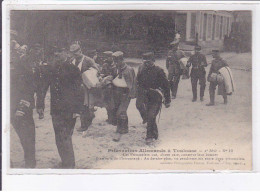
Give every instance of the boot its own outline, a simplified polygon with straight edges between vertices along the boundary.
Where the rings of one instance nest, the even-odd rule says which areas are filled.
[[[121,134],[117,132],[113,138],[114,143],[115,142],[119,142],[121,138],[122,134]]]
[[[224,97],[223,95],[224,101],[225,106],[228,102],[227,99],[227,96]]]
[[[124,134],[128,133],[128,120],[127,116],[125,116],[121,118],[121,127],[120,131],[122,131],[119,133]]]
[[[210,96],[210,103],[206,104],[206,106],[214,106],[215,95],[215,91],[211,91],[209,92]]]

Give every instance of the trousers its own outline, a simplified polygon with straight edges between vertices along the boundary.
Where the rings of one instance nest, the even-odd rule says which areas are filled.
[[[146,92],[138,93],[136,101],[136,106],[139,111],[141,116],[142,116],[143,120],[147,120],[147,131],[146,138],[153,138],[158,139],[158,128],[156,122],[156,118],[162,106],[162,97],[160,93],[158,91],[154,90],[146,90]]]
[[[178,88],[179,80],[180,82],[180,76],[181,76],[179,73],[178,75],[174,75],[172,80],[170,80],[170,87],[172,92],[172,96],[175,97],[176,97]]]
[[[88,130],[89,126],[93,123],[92,122],[95,117],[94,110],[94,108],[90,108],[86,105],[84,105],[83,108],[82,112],[80,116],[81,125],[82,131],[84,131]]]
[[[19,138],[24,152],[25,168],[35,168],[36,164],[35,153],[35,124],[33,118],[33,111],[31,108],[30,111],[26,114],[23,116],[19,118],[14,116],[14,114],[11,118],[11,122]]]
[[[114,120],[115,118],[117,122],[117,131],[115,132],[122,134],[128,133],[128,119],[127,110],[130,103],[129,90],[130,89],[126,88],[115,87],[113,91],[114,103],[113,116]]]
[[[197,84],[199,80],[200,90],[200,96],[201,98],[205,96],[204,95],[206,84],[206,73],[204,69],[204,71],[198,70],[192,70],[191,75],[191,83],[192,87],[193,99],[197,99]]]
[[[75,159],[72,141],[72,136],[76,120],[77,119],[73,118],[73,114],[68,114],[62,115],[56,114],[58,115],[52,115],[52,120],[55,133],[55,138],[58,151],[59,154],[62,162],[62,168],[74,168],[75,166]]]

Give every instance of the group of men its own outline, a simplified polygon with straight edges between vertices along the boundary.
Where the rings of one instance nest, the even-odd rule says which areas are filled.
[[[164,97],[166,107],[170,107],[170,91],[166,75],[163,70],[154,64],[154,53],[146,53],[143,57],[143,65],[139,68],[137,77],[133,68],[127,65],[124,61],[124,57],[123,52],[119,51],[115,52],[107,51],[102,53],[102,58],[98,64],[91,58],[82,53],[80,45],[75,43],[71,45],[69,49],[52,47],[49,51],[45,53],[46,57],[43,57],[43,49],[38,43],[29,49],[24,51],[21,56],[20,50],[26,46],[20,46],[14,39],[11,48],[11,122],[17,133],[24,151],[25,168],[33,168],[36,166],[35,149],[35,125],[33,117],[33,110],[35,106],[40,119],[44,119],[45,99],[48,88],[50,88],[50,110],[57,148],[61,159],[60,168],[75,168],[75,159],[72,141],[72,136],[77,117],[80,117],[81,123],[81,127],[78,131],[83,132],[87,130],[95,116],[95,106],[106,107],[108,117],[107,122],[112,125],[116,126],[116,131],[113,141],[120,141],[122,134],[128,133],[128,119],[127,110],[132,98],[137,98],[136,106],[140,112],[143,119],[143,123],[147,123],[147,132],[146,141],[149,143],[158,138],[158,131],[156,123],[156,117],[161,108]],[[91,71],[96,73],[96,77],[98,81],[94,86],[90,87],[91,78],[87,72]]]
[[[134,69],[124,62],[124,56],[123,52],[119,51],[114,52],[108,51],[103,52],[93,58],[84,55],[78,43],[73,43],[69,49],[52,47],[43,58],[43,48],[38,44],[34,45],[30,50],[26,45],[20,46],[13,38],[11,46],[11,122],[17,133],[24,151],[25,167],[32,168],[36,167],[35,150],[35,126],[33,116],[33,110],[35,106],[40,119],[44,119],[45,99],[48,88],[50,88],[50,110],[57,148],[61,159],[61,168],[75,168],[75,159],[72,140],[72,136],[77,117],[80,117],[81,125],[79,132],[86,132],[95,117],[95,106],[106,108],[108,117],[107,122],[112,125],[116,126],[116,132],[113,141],[118,142],[123,134],[128,133],[128,119],[127,110],[130,103],[131,99],[136,98],[136,106],[143,120],[143,124],[147,124],[146,144],[149,144],[158,138],[158,130],[156,122],[156,118],[161,109],[163,102],[167,109],[171,102],[171,96],[170,91],[172,91],[172,99],[176,98],[179,80],[185,69],[181,68],[180,59],[185,56],[179,49],[178,44],[173,44],[166,61],[166,65],[169,72],[168,78],[162,68],[155,65],[155,57],[153,52],[148,52],[143,54],[143,63],[139,68],[136,76]],[[192,66],[191,74],[191,78],[193,97],[192,101],[197,101],[197,85],[198,79],[200,84],[200,100],[203,100],[206,78],[205,68],[207,65],[206,57],[199,52],[200,47],[196,46],[194,55],[189,58],[186,68]],[[219,56],[218,51],[214,51],[214,60],[211,67],[209,77],[221,67],[227,65]],[[212,82],[210,85],[210,102],[208,105],[214,105],[214,95],[217,84]],[[227,100],[226,95],[223,95],[226,104]],[[36,93],[36,103],[34,96]]]
[[[201,46],[195,46],[194,49],[195,53],[189,57],[186,64],[181,63],[181,59],[186,57],[183,51],[179,50],[179,44],[175,42],[172,44],[167,56],[166,65],[168,72],[169,72],[168,77],[172,94],[172,98],[175,99],[177,94],[178,86],[180,79],[181,75],[187,74],[187,70],[189,73],[189,68],[191,67],[190,77],[191,79],[192,92],[193,96],[192,101],[193,102],[197,101],[197,86],[199,81],[200,89],[200,101],[204,101],[204,94],[206,86],[206,73],[205,69],[208,65],[205,55],[201,53]],[[215,91],[217,86],[220,85],[221,90],[219,90],[219,94],[223,96],[224,104],[227,104],[227,95],[225,90],[224,83],[218,83],[214,76],[219,75],[219,70],[223,67],[227,67],[228,65],[220,56],[219,50],[212,50],[213,59],[209,73],[207,79],[210,83],[209,90],[210,98],[210,102],[206,106],[213,106],[215,103]]]

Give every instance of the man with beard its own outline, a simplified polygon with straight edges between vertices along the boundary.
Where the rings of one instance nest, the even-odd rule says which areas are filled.
[[[154,64],[155,58],[154,60],[154,55],[151,51],[147,53],[143,54],[143,65],[139,67],[137,77],[137,96],[136,105],[143,119],[143,123],[147,122],[147,126],[146,143],[149,144],[154,140],[158,140],[158,130],[156,122],[156,118],[158,114],[162,107],[163,97],[165,98],[164,102],[167,109],[170,105],[171,100],[170,97],[170,90],[168,81],[163,69],[162,69]]]
[[[37,106],[38,112],[43,112],[44,106],[44,98],[47,90],[50,85],[51,103],[51,111],[50,113],[52,117],[53,127],[55,132],[55,136],[57,148],[62,161],[61,168],[75,168],[75,159],[72,141],[72,136],[77,116],[79,116],[83,103],[83,98],[82,94],[80,90],[81,82],[81,75],[79,69],[68,60],[67,52],[64,50],[57,50],[55,53],[55,59],[53,60],[53,64],[51,64],[50,71],[49,80],[44,83],[45,84],[44,91],[42,91],[42,95],[37,99]]]
[[[104,87],[103,88],[104,100],[107,112],[108,117],[107,121],[109,124],[116,125],[116,121],[117,122],[115,118],[113,118],[114,101],[113,94],[113,86],[112,81],[108,81]],[[104,59],[104,63],[102,64],[102,68],[101,75],[103,78],[107,78],[111,75],[113,80],[117,75],[117,70],[115,64],[114,65],[112,56],[113,52],[111,51],[105,51],[103,54]]]

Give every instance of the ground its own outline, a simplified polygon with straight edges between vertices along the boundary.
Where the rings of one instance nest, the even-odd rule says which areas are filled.
[[[129,133],[123,136],[120,142],[114,142],[112,141],[116,128],[106,123],[106,113],[105,109],[98,108],[96,112],[96,117],[85,138],[75,130],[73,135],[73,139],[76,162],[76,168],[85,169],[98,169],[102,168],[111,169],[115,168],[120,169],[170,169],[189,170],[202,169],[206,170],[215,169],[245,169],[249,170],[251,168],[252,110],[252,75],[251,54],[247,53],[242,54],[228,53],[222,53],[222,57],[227,61],[232,70],[236,86],[234,94],[228,97],[228,105],[223,105],[223,99],[220,95],[216,97],[216,106],[212,107],[204,106],[209,102],[208,83],[206,88],[204,101],[191,102],[192,96],[190,80],[181,80],[179,86],[178,94],[176,99],[172,101],[171,107],[167,109],[163,106],[160,117],[157,117],[159,132],[159,139],[151,145],[145,145],[146,129],[135,106],[135,99],[131,101],[128,111],[129,119]],[[127,149],[135,150],[144,149],[214,149],[218,150],[227,149],[233,149],[229,156],[243,157],[245,160],[245,165],[231,165],[215,166],[212,164],[199,166],[167,163],[163,165],[158,166],[159,163],[150,161],[146,162],[107,160],[100,160],[101,158],[120,157],[122,153],[112,152],[108,152],[108,149]],[[55,142],[54,133],[51,120],[49,113],[49,94],[46,100],[45,120],[39,120],[35,112],[34,116],[36,125],[36,148],[37,168],[55,168],[60,161]],[[13,129],[11,129],[11,158],[13,167],[20,168],[23,166],[23,151],[17,136]],[[157,59],[156,64],[164,68],[165,66],[165,59]],[[207,55],[207,59],[210,63],[212,58]],[[78,119],[76,126],[77,129],[80,123]],[[128,59],[136,62],[140,59]],[[206,67],[207,73],[210,67]]]

